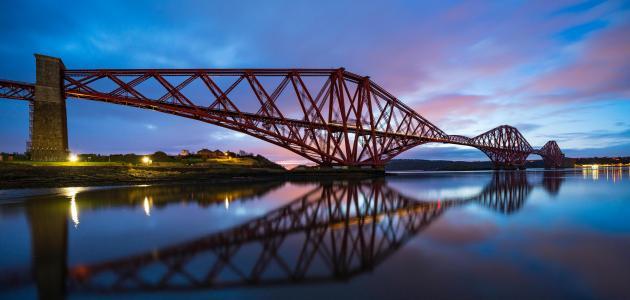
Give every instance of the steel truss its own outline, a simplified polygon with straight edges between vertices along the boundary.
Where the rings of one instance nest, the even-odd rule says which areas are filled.
[[[12,99],[17,100],[25,100],[30,101],[34,99],[34,87],[32,84],[20,82],[4,80],[0,80],[0,98]]]
[[[67,97],[100,101],[149,109],[202,121],[247,134],[289,150],[321,166],[381,167],[397,155],[418,145],[431,142],[465,145],[478,148],[490,158],[497,168],[522,168],[528,155],[533,153],[541,155],[550,166],[560,167],[562,154],[554,141],[555,148],[534,150],[515,127],[504,125],[472,138],[447,134],[371,80],[341,69],[124,69],[64,70],[65,93]],[[34,85],[0,80],[0,97],[28,100],[34,100]]]

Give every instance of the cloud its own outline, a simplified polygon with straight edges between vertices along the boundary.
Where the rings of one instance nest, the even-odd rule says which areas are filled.
[[[542,127],[543,126],[539,124],[529,123],[519,123],[511,125],[517,128],[518,128],[521,133],[529,131],[533,131]]]
[[[610,146],[614,146],[625,143],[630,142],[630,129],[620,131],[602,130],[597,130],[586,132],[577,132],[559,133],[552,135],[558,142],[566,141],[585,140],[591,143],[587,148],[599,148],[592,145],[601,145],[604,147]]]
[[[559,103],[606,100],[612,98],[630,98],[630,75],[627,71],[630,67],[630,38],[627,33],[630,29],[630,22],[625,24],[604,30],[596,34],[591,40],[587,40],[571,62],[553,69],[534,80],[528,88],[542,101],[549,103]]]
[[[592,157],[596,156],[601,157],[630,156],[630,143],[624,143],[626,144],[612,145],[613,146],[604,145],[601,147],[592,147],[575,149],[571,148],[566,149],[562,149],[567,157]]]
[[[489,114],[498,109],[500,105],[493,103],[489,103],[486,96],[478,95],[447,94],[437,95],[426,100],[414,104],[413,108],[422,115],[427,116],[442,128],[453,127],[448,125],[466,125],[476,122],[470,118],[462,120],[460,116],[469,116]]]
[[[331,68],[344,67],[361,75],[366,75],[448,133],[472,136],[502,124],[515,125],[525,132],[532,131],[549,139],[563,138],[562,133],[597,131],[626,119],[618,112],[625,108],[622,104],[602,104],[628,102],[630,76],[628,6],[616,1],[578,3],[574,1],[504,2],[367,2],[359,6],[351,1],[322,1],[317,3],[261,2],[246,3],[181,1],[160,3],[117,1],[91,3],[22,1],[1,5],[0,33],[9,43],[0,44],[0,77],[34,82],[33,52],[62,57],[69,68],[272,68]],[[92,116],[107,121],[108,131],[100,131],[112,145],[95,144],[93,151],[113,151],[126,149],[130,145],[112,143],[123,138],[112,134],[125,130],[138,149],[174,149],[179,146],[203,146],[209,143],[208,132],[221,132],[211,141],[221,148],[236,147],[274,157],[279,160],[303,158],[261,141],[247,138],[246,143],[218,128],[157,113],[143,113],[110,105],[77,104],[70,100],[69,109],[70,124],[94,122]],[[23,144],[12,133],[28,127],[27,119],[21,124],[0,118],[0,138],[11,137],[9,149],[23,149]],[[71,144],[89,147],[93,135],[85,131],[99,129],[95,123],[87,127],[70,128]],[[456,158],[485,158],[477,151],[454,148],[446,152]],[[443,152],[422,150],[429,146],[421,146],[404,155],[421,155],[427,158],[444,158]],[[625,136],[598,137],[603,146],[625,143]],[[583,138],[570,141],[566,148],[590,148],[592,141]],[[160,136],[127,128],[145,128],[146,123],[160,128]],[[601,108],[595,115],[585,108],[589,103]],[[0,109],[18,113],[13,106],[0,104]],[[575,122],[567,125],[568,114]]]
[[[221,141],[222,140],[240,140],[246,137],[247,137],[247,135],[243,133],[239,132],[229,131],[221,131],[211,134],[210,137],[212,139]]]
[[[435,144],[429,144],[425,145],[421,145],[405,152],[396,158],[411,158],[424,159],[447,160],[474,161],[482,161],[488,160],[487,156],[482,152],[476,148],[460,146],[438,146]]]

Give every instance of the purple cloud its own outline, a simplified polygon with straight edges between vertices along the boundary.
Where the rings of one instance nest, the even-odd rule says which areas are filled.
[[[367,2],[359,6],[349,1],[325,1],[316,3],[270,2],[234,3],[164,2],[111,2],[94,4],[26,2],[1,4],[0,32],[9,43],[0,44],[0,78],[34,81],[33,52],[62,57],[69,68],[97,68],[300,67],[341,67],[371,78],[447,132],[472,136],[501,124],[525,125],[522,129],[532,144],[543,144],[546,140],[576,131],[603,130],[627,119],[622,113],[630,99],[628,7],[623,2],[613,1],[584,5],[575,1],[537,1],[520,3],[484,2]],[[277,160],[300,159],[297,155],[249,137],[246,144],[239,140],[214,138],[231,135],[229,131],[206,124],[104,104],[70,101],[70,147],[90,152],[120,152],[166,150],[175,151],[179,148],[237,148],[270,156]],[[0,101],[0,110],[13,117],[0,119],[1,151],[23,151],[27,135],[20,139],[15,132],[28,132],[27,110]],[[567,148],[590,148],[587,140],[567,141]],[[91,138],[96,130],[103,138],[96,142]],[[108,122],[93,123],[95,114]],[[126,138],[112,133],[128,131]],[[630,154],[624,149],[609,154]],[[591,115],[592,105],[596,105],[598,113]],[[156,130],[147,130],[147,124],[155,125]],[[621,139],[610,137],[617,144],[623,143]],[[187,132],[190,136],[184,137],[175,132]],[[420,152],[414,150],[404,156]]]

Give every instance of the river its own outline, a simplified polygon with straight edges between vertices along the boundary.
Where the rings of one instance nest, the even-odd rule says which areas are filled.
[[[399,173],[385,178],[364,180],[274,181],[212,185],[193,184],[115,187],[83,187],[0,191],[0,299],[66,298],[79,299],[183,299],[437,299],[630,299],[630,170],[626,168],[551,171]]]

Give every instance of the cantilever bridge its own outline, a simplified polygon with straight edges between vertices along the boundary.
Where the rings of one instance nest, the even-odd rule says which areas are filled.
[[[111,69],[77,70],[66,69],[60,59],[37,55],[37,80],[35,84],[0,80],[0,98],[27,100],[31,102],[31,140],[29,148],[35,160],[52,160],[65,159],[68,150],[65,108],[65,97],[100,101],[149,109],[198,120],[247,134],[287,149],[320,165],[331,166],[382,166],[400,153],[424,143],[446,143],[474,147],[484,152],[498,168],[521,168],[529,154],[540,154],[548,167],[560,167],[564,156],[555,141],[550,141],[539,149],[534,149],[516,128],[506,125],[500,126],[474,137],[447,134],[370,79],[347,71],[343,68],[335,69]]]

